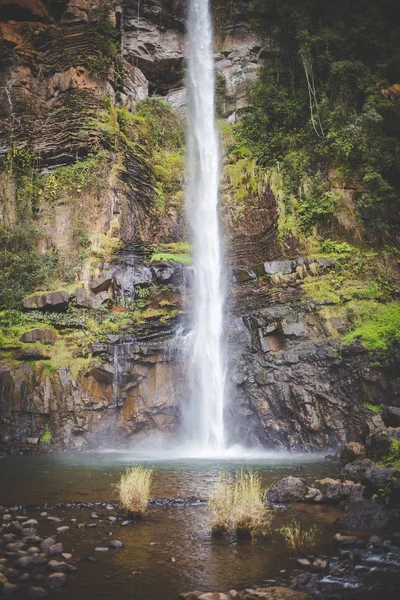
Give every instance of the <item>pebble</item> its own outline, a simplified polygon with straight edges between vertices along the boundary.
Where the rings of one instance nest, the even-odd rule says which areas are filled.
[[[12,516],[8,514],[4,514],[3,517],[3,521],[8,522],[10,522],[12,520]]]
[[[40,548],[43,552],[47,552],[51,546],[55,545],[56,544],[56,540],[54,538],[50,537],[48,538],[47,538],[41,543]]]
[[[38,565],[39,564],[46,564],[48,561],[45,554],[43,553],[42,553],[38,555],[35,555],[34,560],[34,564]]]
[[[25,572],[19,577],[19,581],[22,582],[24,582],[30,579],[31,577],[31,575],[29,573]]]
[[[358,538],[354,536],[348,536],[338,533],[334,536],[333,541],[338,544],[343,545],[352,545],[357,543],[358,542]]]
[[[85,526],[88,528],[93,528],[97,527],[97,524],[95,523],[91,523]]]
[[[115,523],[117,520],[117,518],[113,516],[109,516],[111,517],[108,517],[108,521],[112,523]]]
[[[68,526],[61,526],[56,529],[57,534],[64,534],[69,532],[70,531],[70,527]]]
[[[95,550],[97,552],[106,552],[110,549],[107,547],[96,547]]]
[[[297,562],[300,566],[305,567],[309,567],[311,564],[309,560],[304,558],[300,558],[296,560],[298,561]]]
[[[55,560],[51,560],[50,562],[49,560],[48,566],[52,571],[59,572],[67,572],[76,571],[77,569],[75,566],[67,564],[66,562],[60,562]]]
[[[48,515],[47,520],[51,522],[55,522],[58,523],[62,521],[62,519],[57,517],[49,516]]]
[[[8,552],[15,552],[23,548],[24,546],[23,542],[12,542],[7,544],[6,548]]]
[[[53,556],[59,554],[61,554],[63,551],[63,546],[61,543],[57,543],[49,547],[48,551],[49,555]]]
[[[85,524],[83,523],[79,523],[78,525],[78,529],[83,529],[85,528]]]
[[[38,547],[34,546],[30,547],[27,550],[28,553],[31,554],[39,553],[40,551],[40,549]]]
[[[28,594],[31,596],[37,598],[43,598],[47,596],[48,595],[45,589],[38,587],[31,587],[30,589],[29,587]]]
[[[34,560],[33,556],[24,556],[16,560],[14,564],[19,568],[25,568],[30,566],[34,561]]]
[[[47,517],[48,515],[48,513],[46,512],[41,512],[40,515],[42,517]]]
[[[121,526],[125,527],[128,526],[132,524],[132,521],[128,520],[126,520],[122,522],[121,525]]]
[[[110,542],[110,547],[116,549],[123,548],[123,543],[121,541],[117,540],[114,540]]]
[[[100,517],[96,514],[98,513],[92,513],[91,516],[92,519],[97,519]]]
[[[53,573],[45,579],[45,583],[49,588],[56,589],[60,588],[66,583],[67,579],[67,578],[65,574],[60,572],[56,572],[58,573]]]
[[[36,527],[38,525],[38,521],[34,519],[28,519],[30,520],[25,520],[25,521],[22,525],[22,527]]]
[[[62,553],[61,555],[64,560],[68,560],[72,558],[72,554],[66,553]]]

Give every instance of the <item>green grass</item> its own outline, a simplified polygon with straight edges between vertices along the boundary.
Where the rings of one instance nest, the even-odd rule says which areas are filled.
[[[400,304],[394,301],[386,304],[381,304],[375,301],[366,301],[359,304],[357,313],[354,314],[354,329],[344,336],[343,341],[346,344],[351,344],[359,340],[365,348],[371,351],[382,351],[387,350],[392,347],[395,343],[400,343]]]
[[[290,549],[305,552],[316,547],[317,543],[318,528],[315,525],[308,529],[302,530],[300,523],[294,519],[287,525],[282,527],[279,531],[285,539],[287,544]]]
[[[191,247],[188,242],[176,242],[178,243],[163,244],[158,246],[156,250],[152,255],[151,262],[179,262],[188,265],[192,264]]]

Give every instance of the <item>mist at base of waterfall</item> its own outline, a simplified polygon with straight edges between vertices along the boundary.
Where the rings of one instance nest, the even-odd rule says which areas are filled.
[[[151,436],[128,448],[119,448],[109,447],[94,451],[104,454],[116,454],[127,461],[138,462],[146,462],[194,460],[208,462],[231,462],[237,464],[272,463],[303,462],[323,459],[327,452],[293,452],[283,449],[251,448],[242,446],[237,444],[229,446],[222,450],[204,449],[188,443],[178,443],[174,444],[160,436]]]

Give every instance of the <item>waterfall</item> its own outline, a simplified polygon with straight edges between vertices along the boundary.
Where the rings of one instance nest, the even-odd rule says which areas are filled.
[[[200,453],[217,453],[225,448],[224,421],[224,400],[225,372],[222,336],[224,299],[222,276],[222,257],[218,210],[219,162],[220,162],[218,137],[215,125],[214,95],[215,87],[215,77],[213,55],[213,36],[209,4],[209,0],[189,0],[188,29],[188,70],[187,81],[189,101],[188,120],[188,181],[186,193],[186,201],[190,227],[192,233],[195,279],[193,294],[193,326],[191,338],[191,408],[189,412],[191,442]]]

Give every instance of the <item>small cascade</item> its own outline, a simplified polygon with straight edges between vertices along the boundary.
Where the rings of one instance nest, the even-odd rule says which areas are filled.
[[[190,372],[191,384],[191,406],[187,416],[187,435],[200,455],[215,454],[225,450],[224,412],[225,372],[223,338],[224,288],[222,278],[222,256],[218,209],[219,165],[219,142],[215,124],[215,76],[213,54],[213,36],[209,3],[207,0],[190,0],[188,20],[188,76],[187,80],[189,101],[188,120],[188,182],[186,194],[188,216],[192,234],[195,277],[193,296],[193,323],[192,327]]]

